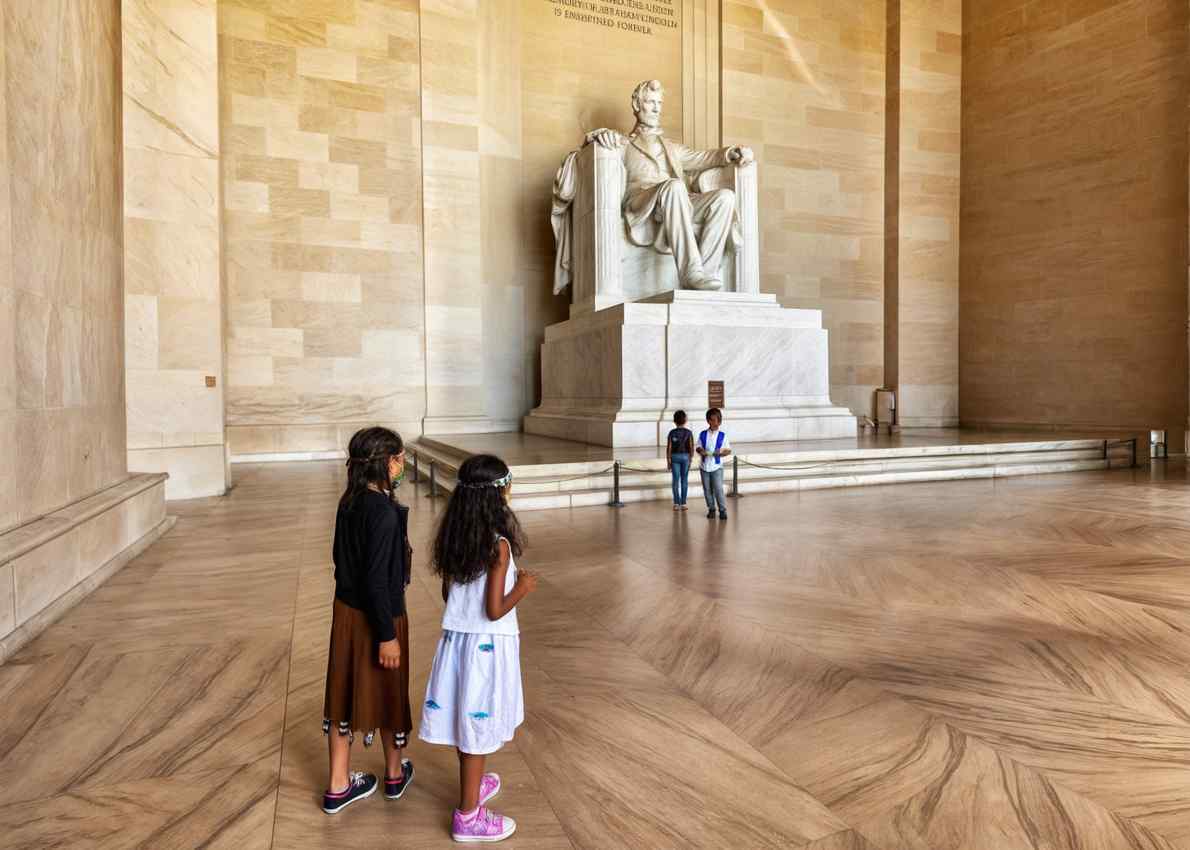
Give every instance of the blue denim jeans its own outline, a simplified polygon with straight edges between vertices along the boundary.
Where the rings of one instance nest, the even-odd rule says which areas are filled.
[[[686,453],[676,453],[671,455],[671,466],[673,501],[675,505],[685,505],[687,501],[688,481],[691,462],[691,456]]]
[[[724,471],[722,467],[712,472],[708,472],[700,469],[701,480],[704,495],[709,511],[715,511],[717,506],[718,513],[725,516],[727,512],[724,484]]]

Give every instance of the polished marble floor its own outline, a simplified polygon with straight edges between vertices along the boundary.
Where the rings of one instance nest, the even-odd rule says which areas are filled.
[[[493,758],[507,785],[498,803],[522,825],[510,848],[811,848],[815,850],[1190,849],[1190,478],[1182,465],[1162,468],[745,497],[724,524],[657,503],[525,514],[532,545],[522,562],[542,574],[541,589],[521,606],[527,718],[514,743]],[[316,808],[326,769],[320,721],[331,584],[329,544],[341,465],[313,464],[236,467],[237,487],[226,499],[171,504],[177,527],[0,670],[0,847],[444,848],[456,774],[453,752],[415,744],[418,779],[400,804],[374,797],[331,819]],[[410,596],[414,697],[425,685],[442,606],[421,554]],[[415,547],[422,553],[440,503],[410,489]],[[356,767],[380,768],[380,754],[358,752]]]

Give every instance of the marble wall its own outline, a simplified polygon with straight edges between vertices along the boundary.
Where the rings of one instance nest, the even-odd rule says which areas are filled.
[[[999,2],[995,0],[966,0],[963,67],[961,253],[960,410],[963,423],[1128,426],[1181,430],[1186,420],[1187,106],[1187,4],[1159,0]]]
[[[383,423],[416,435],[425,411],[422,190],[418,3],[414,0],[218,0],[227,347],[226,419],[228,439],[233,455],[341,451],[352,431],[364,424]],[[427,230],[441,228],[445,222],[428,220]]]
[[[722,7],[722,118],[724,143],[753,145],[760,165],[761,291],[775,293],[784,306],[821,309],[830,335],[831,398],[859,413],[871,410],[873,390],[884,383],[884,188],[886,0],[727,0]]]
[[[0,662],[102,581],[165,527],[163,475],[128,475],[126,442],[122,177],[121,0],[58,2],[7,0],[0,5]]]
[[[123,359],[123,298],[121,181],[120,0],[66,3],[37,0],[5,0],[0,9],[0,344],[0,531],[53,511],[124,479],[127,475]]]
[[[218,495],[227,487],[224,439],[223,309],[221,290],[217,0],[123,0],[124,210],[125,319],[129,468],[135,472],[169,471],[166,493],[170,499]]]
[[[905,427],[954,426],[958,425],[959,253],[959,216],[962,36],[962,0],[889,0],[889,19],[885,234],[885,383],[897,390],[899,424]]]

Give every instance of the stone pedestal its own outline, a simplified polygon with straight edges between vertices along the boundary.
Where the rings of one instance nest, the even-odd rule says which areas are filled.
[[[771,294],[712,293],[681,290],[666,292],[642,302],[624,303],[575,317],[547,328],[542,351],[542,404],[524,419],[524,432],[614,447],[660,446],[672,424],[673,411],[685,408],[694,431],[702,429],[710,381],[725,382],[724,429],[736,443],[850,437],[856,434],[855,416],[830,402],[827,337],[819,311],[782,308]]]

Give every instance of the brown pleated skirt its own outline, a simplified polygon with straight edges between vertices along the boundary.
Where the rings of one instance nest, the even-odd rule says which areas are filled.
[[[394,618],[396,634],[401,650],[401,664],[396,670],[386,670],[379,665],[377,644],[365,613],[337,599],[334,602],[327,670],[323,730],[353,737],[355,732],[363,732],[365,745],[370,745],[376,729],[393,730],[398,746],[405,746],[411,727],[409,687],[408,621],[405,615]]]

